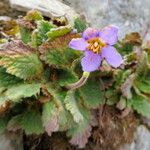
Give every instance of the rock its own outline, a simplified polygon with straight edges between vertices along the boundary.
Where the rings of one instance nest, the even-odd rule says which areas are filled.
[[[150,133],[149,131],[145,126],[141,125],[137,128],[137,132],[135,133],[135,137],[133,142],[131,144],[127,144],[120,149],[121,150],[150,150]]]
[[[149,13],[150,15],[150,0],[102,0],[62,0],[62,1],[71,6],[77,11],[80,13],[83,12],[86,16],[88,20],[91,24],[93,27],[97,27],[100,28],[105,26],[109,24],[114,24],[120,27],[120,37],[123,37],[125,33],[134,32],[140,32],[144,36],[145,32],[150,24]]]
[[[13,8],[20,11],[25,11],[25,12],[29,10],[34,9],[38,10],[43,13],[43,15],[52,18],[50,19],[54,19],[58,17],[65,16],[71,24],[73,21],[74,17],[78,16],[78,14],[70,7],[64,4],[57,0],[26,0],[24,3],[24,0],[9,0],[12,8]]]
[[[20,133],[12,133],[5,131],[4,133],[0,134],[0,150],[23,150],[23,139],[22,135],[24,134]]]

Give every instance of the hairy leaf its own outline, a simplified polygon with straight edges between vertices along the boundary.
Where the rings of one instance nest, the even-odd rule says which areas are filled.
[[[103,98],[102,91],[100,86],[100,82],[94,79],[89,79],[86,84],[79,89],[81,95],[84,103],[87,106],[85,107],[91,108],[95,108],[99,106],[99,104],[102,104],[103,102]]]
[[[70,32],[71,30],[71,26],[69,25],[67,26],[63,26],[56,28],[51,29],[47,34],[49,40],[51,40],[57,37],[63,36],[64,35]]]
[[[126,35],[124,39],[123,38],[123,43],[129,43],[133,45],[137,45],[138,46],[142,44],[142,40],[140,34],[136,32],[132,32],[132,33]]]
[[[25,112],[22,117],[21,123],[21,127],[24,129],[26,134],[40,134],[44,132],[44,129],[42,125],[42,121],[40,113],[36,111],[27,111],[29,112]]]
[[[60,110],[59,117],[59,131],[65,131],[71,128],[74,124],[75,123],[71,114],[71,113],[64,108],[61,112]]]
[[[4,117],[0,117],[0,134],[3,133],[6,128],[7,124],[9,120],[9,117],[7,116],[2,116]]]
[[[88,111],[84,108],[80,108],[80,110],[83,116],[83,121],[78,124],[74,124],[73,129],[72,127],[69,131],[68,129],[67,135],[72,137],[70,141],[70,143],[74,145],[78,145],[80,149],[81,148],[85,147],[85,146],[88,141],[89,136],[90,138],[91,132],[90,119],[90,115]]]
[[[51,29],[55,27],[50,23],[50,22],[42,20],[41,20],[37,22],[37,27],[33,32],[31,36],[31,43],[33,47],[36,47],[42,44],[42,42],[46,41],[48,39],[47,32],[51,30]]]
[[[137,111],[138,113],[144,115],[142,116],[150,117],[150,102],[148,102],[148,100],[144,97],[140,95],[134,95],[131,100],[132,101],[132,105],[133,109]]]
[[[65,93],[60,90],[62,89],[58,88],[60,87],[54,84],[54,85],[48,83],[46,86],[47,89],[50,95],[52,96],[53,100],[59,111],[63,110],[63,106],[62,101],[64,101],[64,99]]]
[[[29,11],[28,11],[26,16],[24,17],[26,20],[33,21],[42,20],[43,18],[42,14],[38,11],[36,10],[31,10]]]
[[[132,73],[123,84],[121,87],[121,89],[123,96],[124,96],[128,99],[131,99],[132,97],[131,88],[132,88],[135,77],[134,73],[133,75]]]
[[[78,78],[75,74],[70,68],[70,70],[68,69],[62,69],[64,70],[61,69],[59,70],[58,71],[58,81],[60,85],[60,86],[64,86],[64,85],[76,82]]]
[[[148,65],[148,57],[147,53],[143,51],[139,59],[137,67],[135,74],[136,76],[136,80],[139,81],[145,78],[146,73],[147,75],[148,68],[147,63]]]
[[[22,82],[22,80],[21,79],[16,77],[16,76],[6,73],[6,69],[1,67],[0,68],[0,87],[5,87],[17,84],[18,83]]]
[[[38,58],[37,54],[36,54],[34,49],[32,49],[28,46],[27,46],[20,42],[13,42],[2,48],[5,50],[1,51],[0,52],[1,59],[0,60],[0,66],[2,66],[7,69],[5,71],[20,78],[25,79],[29,79],[33,78],[38,77],[40,76],[43,70],[43,67],[41,62]]]
[[[21,129],[21,126],[22,116],[23,118],[22,114],[18,114],[20,115],[17,115],[11,118],[8,123],[7,126],[7,130],[9,131],[13,131],[14,132]]]
[[[29,43],[31,39],[31,31],[29,29],[22,27],[20,27],[20,31],[21,39],[25,44]]]
[[[72,38],[75,38],[81,36],[77,34],[68,34],[57,38],[53,41],[46,42],[40,46],[39,50],[40,50],[41,55],[41,59],[45,61],[46,64],[52,65],[57,67],[58,68],[63,68],[70,67],[72,62],[78,57],[78,53],[75,51],[71,50],[68,46],[68,45]]]
[[[42,117],[43,123],[43,125],[44,127],[49,136],[51,136],[52,132],[58,131],[59,127],[58,118],[58,110],[55,105],[53,101],[51,101],[46,103],[43,105]]]
[[[83,32],[88,26],[85,20],[81,20],[81,18],[76,18],[74,21],[74,28],[77,29],[78,32]]]
[[[141,82],[143,81],[139,82],[137,80],[136,84],[137,88],[141,91],[145,93],[146,93],[150,94],[150,83],[148,82],[143,82],[145,81]]]
[[[40,89],[41,85],[37,83],[27,84],[29,83],[23,83],[25,84],[21,83],[23,84],[18,84],[14,85],[9,88],[8,89],[4,94],[7,98],[9,100],[15,101],[16,102],[22,99],[23,98],[34,96],[40,92]]]
[[[68,91],[64,101],[65,103],[66,109],[71,113],[73,117],[75,122],[80,123],[82,120],[83,122],[83,117],[78,107],[75,97],[75,92],[73,91]]]

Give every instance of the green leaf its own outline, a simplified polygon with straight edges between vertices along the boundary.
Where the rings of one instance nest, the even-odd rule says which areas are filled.
[[[52,65],[58,68],[65,68],[65,69],[70,67],[73,61],[77,58],[78,58],[79,54],[79,53],[69,48],[68,45],[72,38],[79,37],[79,35],[77,34],[70,34],[63,36],[55,39],[55,40],[47,42],[46,42],[40,46],[41,59],[45,61],[46,64]]]
[[[7,126],[7,130],[10,131],[16,131],[22,128],[21,127],[22,116],[23,118],[22,114],[18,114],[20,115],[17,115],[11,118],[8,123]]]
[[[25,44],[29,43],[31,39],[31,33],[30,29],[28,29],[24,27],[20,27],[20,31],[21,39]]]
[[[83,121],[79,123],[75,124],[74,125],[72,128],[68,130],[67,135],[67,136],[72,137],[70,141],[70,143],[74,145],[78,145],[80,149],[81,148],[85,147],[85,146],[88,141],[89,136],[90,138],[91,133],[90,118],[90,114],[88,110],[82,107],[80,107],[80,110],[83,116]]]
[[[64,85],[76,82],[78,78],[75,74],[70,68],[70,70],[68,69],[64,69],[66,70],[59,69],[58,72],[58,81],[60,85],[60,86],[64,86]]]
[[[46,103],[43,105],[42,117],[43,125],[45,129],[49,136],[50,134],[51,136],[52,132],[58,131],[59,127],[58,118],[58,110],[55,105],[53,101],[50,101]]]
[[[35,78],[41,76],[43,70],[43,66],[41,61],[39,59],[33,48],[32,50],[29,46],[22,44],[24,43],[18,42],[17,43],[13,42],[15,43],[10,43],[8,47],[4,48],[4,51],[0,51],[0,55],[1,57],[0,62],[0,66],[4,66],[2,67],[6,68],[6,72],[16,76],[22,79],[30,79]]]
[[[71,26],[69,25],[67,26],[63,26],[56,28],[51,29],[47,34],[49,40],[51,40],[57,37],[63,36],[64,35],[70,32],[71,30]]]
[[[26,134],[40,134],[44,132],[44,129],[42,125],[42,121],[40,113],[36,111],[27,111],[29,112],[25,112],[22,117],[21,125],[22,129],[24,129]]]
[[[105,91],[106,104],[108,105],[112,105],[116,104],[119,100],[119,96],[116,90],[113,89],[115,88],[110,88]]]
[[[31,43],[33,47],[36,47],[42,44],[42,42],[46,41],[48,38],[47,34],[46,33],[52,29],[53,27],[54,29],[54,25],[53,25],[49,22],[47,21],[41,20],[37,22],[37,29],[34,30],[31,36]]]
[[[45,102],[42,108],[43,112],[42,110],[42,120],[44,125],[48,122],[57,111],[57,109],[53,101],[50,101],[46,103]]]
[[[137,111],[138,113],[144,115],[142,116],[150,117],[150,101],[149,103],[147,99],[144,99],[146,98],[140,95],[134,95],[132,99],[131,98],[132,104],[133,109]]]
[[[26,16],[24,18],[27,20],[32,21],[36,21],[44,19],[43,18],[42,14],[38,11],[36,10],[32,10],[28,11]]]
[[[6,128],[7,126],[8,120],[9,122],[9,117],[7,116],[3,116],[5,117],[0,117],[0,134],[2,134]]]
[[[150,84],[147,82],[143,82],[145,81],[141,82],[143,81],[139,82],[137,80],[136,84],[137,88],[141,91],[145,93],[150,94]]]
[[[86,22],[86,21],[79,19],[81,18],[76,18],[74,21],[74,28],[77,29],[78,32],[83,32],[88,26]]]
[[[78,107],[75,97],[75,92],[73,91],[68,91],[64,101],[65,102],[65,106],[68,111],[70,111],[70,113],[71,113],[73,117],[75,122],[79,123],[83,121],[83,117]]]
[[[100,86],[100,82],[95,80],[96,79],[89,79],[86,84],[79,89],[80,93],[81,96],[86,107],[91,108],[95,108],[99,106],[99,105],[103,103],[103,94]]]
[[[148,56],[146,52],[142,51],[142,53],[138,62],[137,68],[135,73],[136,77],[136,81],[140,81],[144,79],[147,73],[148,69]]]
[[[53,97],[53,100],[59,111],[63,110],[63,106],[62,102],[64,101],[65,94],[66,93],[62,91],[59,86],[54,84],[48,83],[46,84],[46,88],[51,96]]]
[[[71,114],[71,113],[64,108],[61,112],[60,110],[59,117],[59,131],[65,131],[71,128],[74,124],[75,123]]]
[[[40,89],[41,85],[37,83],[27,84],[29,83],[23,83],[25,84],[21,83],[23,84],[17,84],[13,86],[12,86],[9,88],[8,89],[4,94],[8,99],[16,102],[22,99],[23,98],[34,96],[40,92]]]
[[[0,68],[0,87],[5,87],[9,86],[22,82],[22,80],[13,75],[6,73],[6,69],[1,67]]]

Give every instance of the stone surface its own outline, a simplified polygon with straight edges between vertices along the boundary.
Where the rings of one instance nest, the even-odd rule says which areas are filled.
[[[77,14],[71,7],[70,7],[57,0],[24,0],[26,1],[22,0],[9,0],[10,2],[11,7],[17,10],[21,11],[25,11],[25,12],[30,10],[33,9],[39,10],[39,11],[43,13],[43,15],[44,15],[51,18],[52,19],[54,19],[58,17],[65,16],[71,24],[73,22],[73,18],[78,15]]]
[[[143,35],[147,29],[148,26],[150,26],[150,16],[149,18],[150,12],[150,0],[61,0],[73,7],[77,12],[85,14],[88,20],[91,24],[93,27],[97,27],[99,28],[105,26],[109,24],[114,24],[120,27],[120,37],[123,37],[125,33],[130,32],[136,31],[141,33]]]
[[[125,145],[124,147],[119,150],[150,150],[150,133],[149,131],[145,126],[141,125],[137,128],[137,133],[136,131],[134,141],[130,144]]]
[[[23,139],[22,135],[24,134],[20,133],[12,133],[5,131],[4,133],[0,134],[0,150],[23,150]]]

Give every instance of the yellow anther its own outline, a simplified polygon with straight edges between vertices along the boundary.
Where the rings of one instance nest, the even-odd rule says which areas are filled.
[[[106,47],[106,43],[99,38],[93,38],[89,40],[88,41],[89,44],[87,48],[97,54],[101,52],[101,50],[105,45]]]

